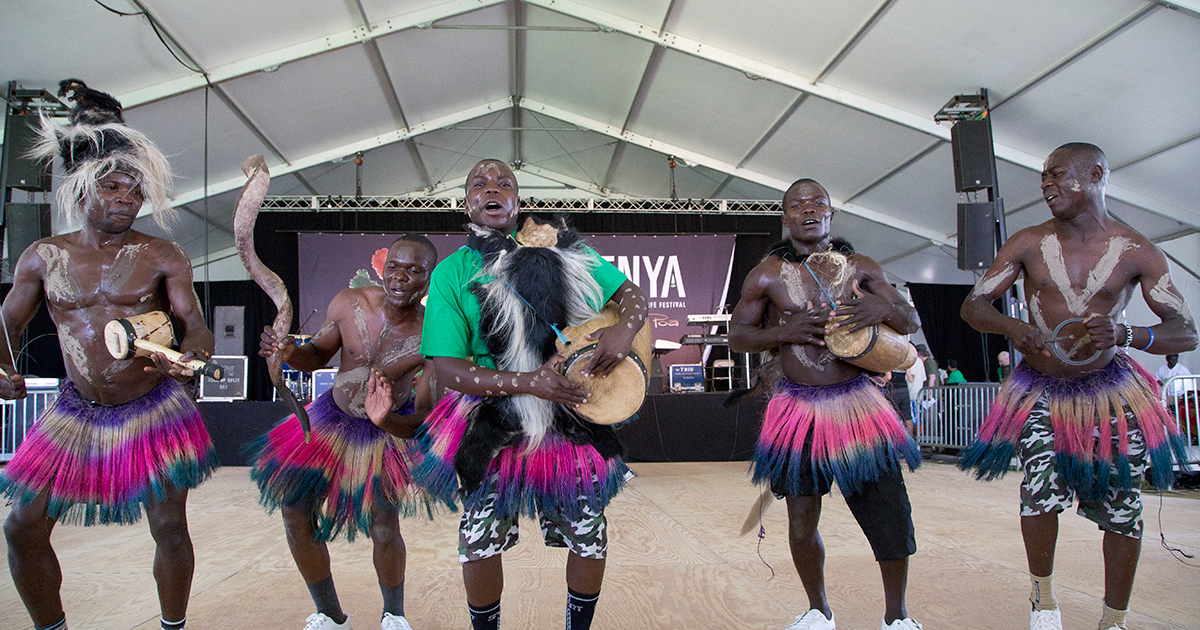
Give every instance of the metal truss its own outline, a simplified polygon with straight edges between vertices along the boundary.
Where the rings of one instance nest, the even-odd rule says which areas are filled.
[[[780,201],[768,200],[739,200],[717,199],[685,200],[633,198],[548,198],[522,197],[522,210],[533,211],[574,213],[608,212],[658,214],[723,215],[778,215],[782,210]],[[462,212],[462,207],[457,197],[409,196],[268,196],[262,201],[261,212],[318,212],[341,211]]]

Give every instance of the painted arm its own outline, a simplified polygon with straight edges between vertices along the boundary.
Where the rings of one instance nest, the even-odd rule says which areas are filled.
[[[557,367],[566,359],[557,354],[533,372],[501,371],[480,366],[461,358],[449,357],[431,357],[439,380],[442,385],[469,395],[493,397],[527,394],[573,407],[586,402],[586,392],[578,385],[559,374]]]
[[[335,296],[328,307],[326,321],[313,337],[310,343],[297,346],[295,336],[288,334],[280,338],[272,327],[265,326],[260,337],[259,356],[267,357],[277,353],[281,361],[300,371],[311,372],[325,367],[341,347],[340,329],[337,323],[346,315],[349,299],[345,290]]]
[[[848,315],[847,319],[834,324],[835,328],[849,326],[851,332],[867,327],[882,323],[902,334],[910,334],[919,330],[920,322],[915,310],[898,290],[889,283],[881,267],[873,260],[861,255],[854,255],[854,264],[862,275],[855,279],[854,293],[856,297],[847,303],[838,302],[837,315]]]
[[[645,322],[648,314],[647,302],[644,294],[638,286],[627,279],[617,290],[613,297],[620,308],[618,324],[598,330],[587,336],[587,340],[599,340],[591,361],[583,371],[585,375],[605,376],[618,366],[623,359],[629,355],[634,338]]]
[[[767,309],[771,301],[769,290],[773,278],[777,278],[779,261],[775,259],[768,259],[752,270],[743,283],[742,295],[732,313],[729,329],[729,345],[731,351],[756,353],[771,350],[785,343],[793,343],[823,346],[824,327],[831,315],[830,306],[823,302],[814,306],[810,303],[803,309],[782,312],[786,321],[782,325],[768,327],[764,325]]]
[[[0,378],[0,398],[8,400],[20,399],[26,397],[26,388],[23,377],[15,372],[15,357],[11,356],[9,346],[19,353],[21,336],[41,305],[43,291],[41,259],[36,255],[36,243],[26,249],[19,258],[14,276],[13,285],[3,302],[2,308],[7,342],[0,342],[0,364],[7,373],[6,377]]]
[[[207,361],[212,355],[215,344],[214,334],[207,326],[194,288],[191,263],[177,243],[162,244],[165,288],[171,312],[183,329],[180,341],[181,363],[197,359]],[[154,365],[143,368],[146,372],[157,373],[182,381],[194,380],[199,374],[192,370],[173,363],[164,354],[156,353],[150,356]]]
[[[983,333],[994,333],[1006,335],[1012,342],[1015,348],[1023,354],[1029,355],[1039,353],[1047,357],[1052,355],[1045,343],[1045,336],[1037,327],[1002,313],[993,305],[994,301],[1002,296],[1018,279],[1024,268],[1023,259],[1031,239],[1027,232],[1021,231],[1008,240],[1000,249],[993,264],[984,274],[964,302],[960,310],[961,317],[976,330]]]
[[[1172,281],[1169,266],[1164,254],[1150,242],[1141,243],[1139,253],[1145,252],[1139,259],[1143,264],[1140,280],[1143,296],[1148,306],[1162,321],[1152,327],[1132,326],[1133,336],[1129,347],[1143,349],[1154,354],[1165,355],[1193,351],[1198,345],[1197,329],[1187,303]],[[1124,342],[1124,325],[1122,331],[1114,336],[1114,345],[1117,338]],[[1151,333],[1147,330],[1153,330],[1153,343],[1151,343]]]

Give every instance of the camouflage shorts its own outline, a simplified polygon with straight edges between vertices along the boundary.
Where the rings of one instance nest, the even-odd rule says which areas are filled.
[[[497,515],[494,508],[496,495],[493,489],[487,495],[484,502],[465,508],[460,524],[458,555],[461,563],[487,558],[504,552],[517,544],[519,537],[517,516],[505,517]],[[539,518],[543,538],[546,546],[569,549],[581,557],[599,559],[605,558],[607,546],[606,519],[602,510],[598,512],[583,504],[581,518],[574,520],[542,513]]]
[[[1044,394],[1032,409],[1023,429],[1018,450],[1018,459],[1025,475],[1021,487],[1021,516],[1031,516],[1061,512],[1070,507],[1076,494],[1058,473],[1054,447],[1054,436],[1049,412]],[[1145,444],[1141,431],[1136,428],[1136,419],[1126,407],[1125,412],[1128,425],[1128,445],[1133,487],[1125,490],[1112,485],[1103,501],[1080,500],[1077,512],[1082,516],[1098,524],[1101,529],[1133,538],[1141,538],[1142,528],[1140,486],[1145,467]],[[1113,418],[1113,452],[1117,451],[1116,418]],[[1099,432],[1098,427],[1093,434],[1098,440]]]

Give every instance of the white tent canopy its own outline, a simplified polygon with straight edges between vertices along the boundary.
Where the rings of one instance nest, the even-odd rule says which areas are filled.
[[[1189,296],[1200,296],[1200,284],[1186,271],[1200,267],[1200,35],[1200,2],[1129,0],[962,2],[947,0],[367,0],[266,2],[103,0],[118,15],[93,0],[45,0],[35,3],[6,3],[0,31],[0,82],[53,90],[61,78],[76,77],[124,102],[128,121],[160,144],[180,176],[174,191],[184,217],[172,234],[197,262],[225,256],[232,245],[231,214],[243,158],[262,152],[275,175],[270,194],[354,195],[356,153],[362,151],[361,192],[373,195],[455,195],[473,162],[492,156],[520,165],[519,183],[536,196],[670,197],[672,176],[667,156],[678,157],[673,181],[679,198],[775,199],[798,176],[824,183],[840,210],[833,229],[880,262],[896,281],[970,283],[975,277],[954,267],[956,204],[948,127],[932,117],[951,96],[989,89],[1001,191],[1010,233],[1048,218],[1038,187],[1042,159],[1060,143],[1087,140],[1104,148],[1113,167],[1108,208],[1176,256],[1176,278]]]

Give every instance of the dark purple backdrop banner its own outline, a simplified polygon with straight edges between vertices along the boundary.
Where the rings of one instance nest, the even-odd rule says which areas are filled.
[[[644,292],[647,298],[655,338],[678,342],[684,334],[709,332],[710,327],[686,327],[687,314],[712,314],[725,302],[733,256],[735,235],[585,235],[586,242],[617,267]],[[298,235],[299,283],[297,322],[313,316],[300,332],[312,334],[321,326],[328,304],[338,292],[356,283],[380,282],[379,270],[395,235],[302,233]],[[465,234],[428,235],[438,249],[439,261],[466,243]],[[701,346],[686,346],[661,358],[663,365],[701,362]]]

